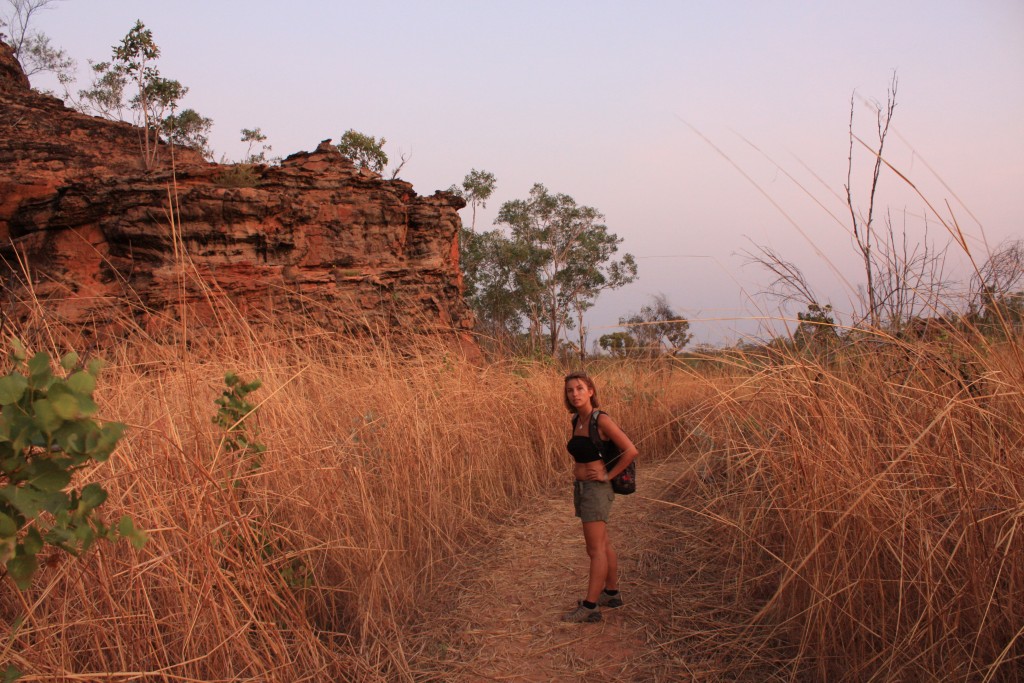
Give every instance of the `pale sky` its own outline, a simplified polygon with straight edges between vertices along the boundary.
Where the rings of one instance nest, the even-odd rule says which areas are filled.
[[[191,89],[183,104],[214,120],[212,147],[229,158],[241,158],[240,128],[262,127],[277,156],[308,149],[351,128],[386,139],[389,156],[411,155],[401,175],[425,196],[459,182],[472,167],[495,173],[498,191],[477,219],[477,229],[488,229],[502,201],[526,197],[535,181],[599,209],[641,268],[636,283],[603,295],[587,319],[591,341],[660,292],[691,321],[696,340],[721,343],[764,331],[756,317],[778,312],[757,294],[771,279],[740,255],[754,244],[770,245],[802,267],[822,298],[844,312],[852,309],[863,276],[850,240],[848,211],[842,198],[847,169],[850,99],[856,91],[855,133],[875,144],[874,118],[864,101],[885,100],[892,72],[899,78],[896,112],[885,155],[948,221],[951,212],[983,261],[983,239],[992,245],[1024,234],[1024,3],[1019,0],[804,2],[600,2],[394,1],[390,2],[67,0],[38,16],[36,25],[80,62],[80,87],[87,86],[86,59],[109,60],[111,47],[141,18],[162,50],[159,68]],[[927,217],[930,236],[945,245],[946,231],[904,181],[884,171],[879,205],[918,241]],[[852,184],[857,205],[866,208],[871,158],[856,149]],[[951,251],[949,270],[966,279],[965,260]]]

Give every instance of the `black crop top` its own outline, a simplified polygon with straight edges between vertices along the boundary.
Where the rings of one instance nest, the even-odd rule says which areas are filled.
[[[601,454],[588,436],[581,436],[577,435],[572,437],[567,444],[567,449],[577,463],[587,463],[601,460]]]

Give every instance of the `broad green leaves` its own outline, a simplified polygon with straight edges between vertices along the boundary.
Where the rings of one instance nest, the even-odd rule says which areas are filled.
[[[91,395],[96,386],[95,377],[87,372],[83,371],[79,371],[70,376],[67,381],[68,388],[73,392],[80,394]]]
[[[70,483],[72,473],[63,468],[57,461],[40,459],[32,462],[27,468],[32,474],[26,481],[28,485],[43,493],[54,493],[59,492]]]
[[[118,532],[122,537],[127,538],[134,548],[141,549],[149,539],[144,532],[135,528],[133,522],[129,516],[122,516],[118,525]]]
[[[138,549],[147,538],[127,517],[121,519],[116,529],[107,526],[99,517],[96,510],[108,497],[101,484],[89,483],[79,491],[71,487],[75,471],[87,465],[108,459],[125,430],[121,423],[97,423],[93,418],[98,408],[92,396],[102,364],[94,359],[82,370],[78,355],[72,352],[61,359],[60,366],[68,377],[54,375],[49,355],[41,351],[28,359],[24,348],[16,343],[10,357],[14,369],[0,379],[0,554],[0,562],[19,588],[28,588],[38,566],[36,557],[47,544],[77,555],[87,550],[96,539],[124,536]]]
[[[232,487],[245,487],[246,474],[261,468],[266,447],[257,440],[258,431],[251,421],[257,407],[248,401],[248,395],[262,385],[260,381],[245,382],[234,373],[228,372],[224,379],[226,387],[215,401],[219,408],[212,421],[224,430],[220,448],[235,459],[235,472],[243,471],[243,476],[235,476],[229,481]],[[248,516],[253,536],[260,539],[264,559],[273,561],[282,577],[293,587],[306,586],[310,573],[301,558],[285,558],[281,538],[277,533],[267,531],[268,527],[253,516]],[[130,519],[123,518],[119,526],[120,534],[135,543],[136,533]]]
[[[23,395],[28,385],[27,379],[21,375],[10,375],[0,379],[0,405],[4,406],[18,402]]]

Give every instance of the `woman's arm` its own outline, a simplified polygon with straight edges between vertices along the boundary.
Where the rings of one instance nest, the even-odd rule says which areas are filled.
[[[613,467],[607,474],[610,481],[629,465],[638,455],[638,450],[629,438],[607,414],[602,412],[598,417],[599,432],[613,442],[620,450],[620,454]]]

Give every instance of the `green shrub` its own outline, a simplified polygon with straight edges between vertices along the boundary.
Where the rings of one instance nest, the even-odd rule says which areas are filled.
[[[20,589],[28,587],[37,568],[37,555],[47,544],[77,555],[87,550],[98,537],[113,540],[119,535],[126,537],[138,548],[147,541],[144,532],[135,529],[131,519],[123,516],[116,528],[107,526],[96,511],[109,495],[101,484],[91,482],[80,489],[71,486],[74,472],[91,464],[105,461],[117,446],[125,425],[114,422],[99,423],[92,418],[98,408],[92,397],[102,362],[94,359],[82,370],[76,353],[67,354],[60,362],[68,377],[54,376],[49,355],[42,351],[26,361],[25,347],[16,342],[10,358],[14,367],[0,382],[0,562]]]
[[[223,451],[231,454],[247,464],[249,470],[259,469],[262,465],[262,456],[267,447],[258,441],[255,427],[248,424],[247,419],[255,410],[255,406],[247,401],[247,396],[261,386],[261,381],[257,379],[247,383],[230,371],[225,376],[225,388],[221,396],[214,400],[219,409],[212,422],[224,429],[222,444]]]

